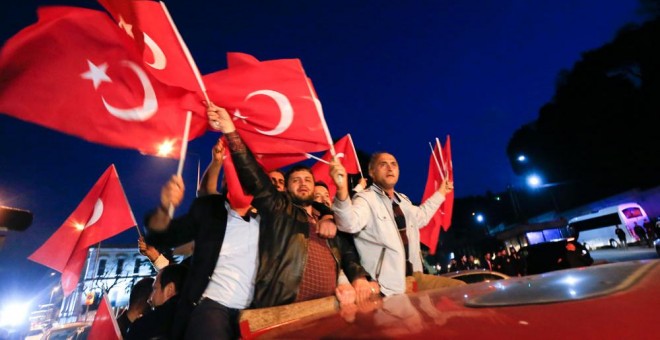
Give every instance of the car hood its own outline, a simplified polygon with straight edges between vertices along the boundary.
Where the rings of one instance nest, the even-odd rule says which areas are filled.
[[[651,325],[656,323],[656,315],[660,300],[660,260],[626,262],[558,271],[537,275],[422,292],[408,295],[400,295],[374,300],[359,306],[356,310],[344,309],[335,313],[301,319],[273,327],[257,335],[264,338],[306,338],[335,337],[344,338],[401,337],[468,338],[485,336],[499,338],[508,336],[543,338],[573,337],[579,335],[584,338],[615,338],[648,337],[650,329],[634,325]]]

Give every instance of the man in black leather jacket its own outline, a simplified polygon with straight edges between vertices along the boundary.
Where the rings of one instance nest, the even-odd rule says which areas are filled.
[[[259,266],[256,277],[254,298],[251,306],[257,308],[275,306],[300,301],[301,286],[306,284],[309,267],[311,245],[315,238],[312,220],[318,218],[317,206],[312,207],[314,180],[310,170],[308,176],[303,169],[297,170],[307,177],[311,176],[311,183],[305,184],[302,192],[293,192],[295,187],[291,180],[291,170],[287,179],[286,186],[289,194],[278,192],[264,171],[260,168],[251,152],[247,148],[235,130],[233,123],[226,110],[211,104],[208,110],[209,118],[225,135],[238,176],[244,191],[254,197],[252,204],[260,213]],[[370,278],[360,264],[359,256],[352,242],[351,235],[341,234],[326,241],[335,263],[326,263],[327,266],[334,266],[335,274],[332,284],[336,284],[337,274],[341,268],[355,289],[358,302],[368,299],[371,294],[378,293],[378,284],[368,282]],[[317,220],[322,222],[323,216]]]

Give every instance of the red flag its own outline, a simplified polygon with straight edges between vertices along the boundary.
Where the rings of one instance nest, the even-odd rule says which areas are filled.
[[[237,53],[228,53],[228,69],[203,76],[210,97],[218,105],[224,107],[232,114],[238,132],[257,158],[266,169],[273,169],[286,165],[280,156],[270,157],[274,155],[287,155],[287,162],[306,159],[305,153],[309,153],[328,150],[331,144],[328,139],[324,119],[316,96],[298,59],[285,59],[260,62],[251,56]]]
[[[454,191],[451,191],[445,198],[441,208],[444,214],[443,215],[442,225],[444,231],[447,231],[451,225],[453,209],[454,199]],[[453,169],[451,148],[450,141],[450,137],[451,136],[447,135],[445,144],[443,148],[443,156],[447,173],[447,177],[449,181],[454,181],[454,176]]]
[[[179,38],[163,2],[120,0],[98,0],[112,15],[126,34],[137,42],[139,50],[143,51],[143,64],[146,70],[159,80],[164,83],[185,88],[192,91],[202,92],[195,76],[196,69],[193,69],[187,57],[188,51]]]
[[[420,241],[430,249],[430,254],[435,254],[439,237],[440,228],[447,231],[451,223],[451,217],[453,206],[454,195],[452,191],[446,196],[444,201],[426,226],[420,230]],[[447,163],[447,153],[444,151],[449,151],[448,157],[451,159],[450,147],[441,148],[440,144],[436,143],[429,161],[429,170],[424,193],[422,198],[422,202],[426,200],[435,193],[447,177],[453,180],[453,172],[449,175],[448,170],[450,163]],[[443,152],[442,157],[440,152]]]
[[[199,136],[206,130],[207,122],[205,111],[198,97],[188,90],[163,84],[146,72],[142,65],[142,56],[133,41],[103,12],[86,9],[67,7],[49,7],[38,9],[39,21],[23,30],[9,40],[0,53],[0,111],[20,119],[80,137],[89,141],[117,147],[134,148],[149,154],[157,154],[162,143],[169,142],[175,151],[180,148],[186,117],[185,111],[190,110],[201,113],[193,115],[190,139]]]
[[[114,165],[110,165],[78,206],[59,229],[38,249],[27,258],[33,261],[44,265],[62,273],[62,284],[65,295],[69,294],[76,288],[87,254],[87,250],[90,246],[115,235],[127,229],[137,225],[125,195]]]
[[[223,144],[225,144],[224,160],[223,162],[224,172],[227,188],[227,197],[232,208],[236,209],[250,207],[253,197],[253,196],[246,194],[243,190],[241,185],[227,145],[226,141],[223,136]]]
[[[336,142],[334,146],[337,158],[339,158],[342,164],[345,168],[348,174],[356,174],[360,173],[360,166],[350,134],[348,134]],[[316,181],[324,181],[328,186],[330,197],[334,197],[336,193],[337,188],[329,174],[329,165],[321,161],[319,161],[311,167],[312,172]],[[331,152],[326,152],[322,159],[329,162],[332,158]]]
[[[118,340],[122,338],[120,330],[112,311],[106,294],[104,295],[100,303],[89,332],[88,337],[90,339],[102,339],[107,340],[116,339]]]

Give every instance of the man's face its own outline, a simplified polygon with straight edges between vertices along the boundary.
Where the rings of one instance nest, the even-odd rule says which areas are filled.
[[[373,166],[370,170],[370,174],[374,182],[380,187],[384,189],[393,189],[398,180],[399,174],[399,169],[398,164],[396,160],[392,154],[384,153],[379,155]]]
[[[150,297],[149,302],[152,307],[157,307],[161,305],[166,302],[168,298],[167,298],[163,288],[161,288],[161,277],[160,273],[159,273],[156,278],[156,279],[153,284],[153,289]]]
[[[329,192],[324,186],[314,186],[314,195],[313,200],[316,202],[321,203],[329,207],[333,204],[332,203],[330,199]]]
[[[309,171],[303,170],[293,172],[289,177],[287,184],[287,190],[292,197],[303,203],[309,203],[313,202],[314,196],[314,177]]]
[[[271,180],[271,181],[278,191],[283,192],[285,189],[285,182],[283,174],[278,171],[272,171],[268,174]]]

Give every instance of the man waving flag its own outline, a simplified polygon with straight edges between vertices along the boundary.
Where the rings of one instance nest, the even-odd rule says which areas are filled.
[[[78,206],[59,229],[38,249],[27,258],[33,261],[39,263],[62,273],[62,285],[64,294],[68,295],[75,290],[90,246],[115,235],[127,229],[137,225],[125,195],[115,167],[110,165]]]

